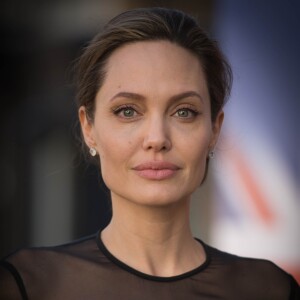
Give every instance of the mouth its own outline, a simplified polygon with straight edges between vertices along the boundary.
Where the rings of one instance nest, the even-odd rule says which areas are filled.
[[[157,161],[152,161],[150,162],[146,162],[138,165],[133,168],[132,168],[137,174],[138,175],[143,178],[153,180],[162,180],[170,178],[174,176],[180,169],[177,165],[174,164],[169,162]]]

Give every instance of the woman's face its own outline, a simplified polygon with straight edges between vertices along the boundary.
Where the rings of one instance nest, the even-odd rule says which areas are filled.
[[[84,108],[80,108],[79,114],[85,140],[89,147],[95,147],[100,158],[102,176],[107,186],[111,191],[113,202],[119,198],[144,205],[165,205],[189,199],[190,195],[201,183],[205,170],[206,161],[209,151],[214,147],[222,123],[223,113],[219,114],[214,124],[211,123],[210,101],[207,86],[199,60],[191,53],[178,45],[165,41],[150,41],[129,44],[122,47],[113,52],[108,61],[106,78],[96,97],[95,117],[92,123],[87,120]]]

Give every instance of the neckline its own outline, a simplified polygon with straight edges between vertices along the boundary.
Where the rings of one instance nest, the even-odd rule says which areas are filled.
[[[96,242],[99,249],[104,255],[107,258],[114,264],[124,270],[141,278],[153,281],[164,282],[170,282],[184,279],[196,274],[204,270],[209,264],[211,259],[206,244],[198,238],[194,239],[199,242],[203,247],[205,254],[205,261],[199,266],[191,270],[181,274],[173,276],[167,277],[157,276],[144,273],[133,268],[123,262],[114,256],[106,247],[103,242],[101,238],[101,230],[98,230],[96,237]]]

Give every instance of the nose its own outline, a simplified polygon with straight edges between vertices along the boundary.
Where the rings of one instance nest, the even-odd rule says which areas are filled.
[[[166,120],[165,117],[155,117],[150,120],[149,119],[145,127],[145,131],[143,143],[143,149],[147,151],[151,150],[155,152],[165,151],[169,151],[171,149],[172,145],[171,140],[169,134],[168,125]]]

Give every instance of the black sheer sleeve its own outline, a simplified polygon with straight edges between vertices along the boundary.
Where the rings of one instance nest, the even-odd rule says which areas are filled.
[[[0,264],[0,299],[7,300],[28,300],[27,294],[21,277],[15,267],[11,264],[5,261],[1,261]]]
[[[291,287],[291,291],[289,300],[300,300],[300,287],[293,277],[291,275],[290,277]]]

